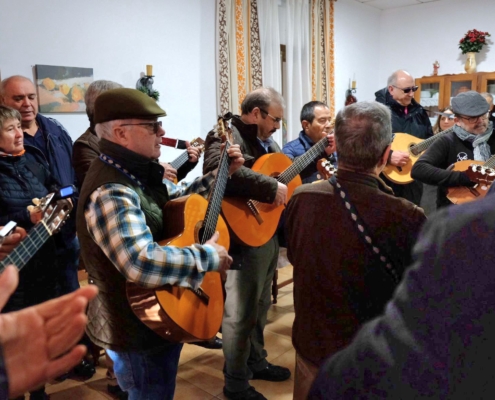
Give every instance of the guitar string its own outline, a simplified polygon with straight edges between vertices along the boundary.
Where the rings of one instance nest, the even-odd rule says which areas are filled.
[[[443,136],[453,131],[454,127],[452,127],[438,133],[431,137],[422,141],[422,142],[412,146],[409,149],[413,155],[417,155],[422,152],[426,150],[430,145],[430,144],[438,139]]]
[[[286,185],[292,181],[296,175],[311,163],[319,154],[323,152],[328,145],[328,138],[324,137],[293,163],[275,179],[278,181]],[[245,203],[250,203],[262,211],[270,209],[273,205],[272,204],[262,203],[256,200],[249,200]]]
[[[215,232],[221,208],[221,204],[227,182],[230,159],[228,156],[227,151],[231,144],[227,141],[218,167],[216,180],[211,190],[211,194],[205,216],[203,227],[203,236],[201,240],[202,244],[212,237]]]
[[[44,224],[38,224],[34,227],[33,227],[26,238],[22,240],[20,244],[16,247],[12,253],[7,256],[4,260],[0,262],[0,271],[3,271],[8,265],[12,264],[16,266],[19,271],[25,266],[32,256],[46,241],[50,235]]]

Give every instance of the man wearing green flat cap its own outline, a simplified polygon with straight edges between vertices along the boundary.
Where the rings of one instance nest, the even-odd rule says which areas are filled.
[[[471,187],[475,185],[465,172],[449,170],[449,167],[456,162],[465,160],[486,161],[495,153],[495,135],[493,135],[493,126],[488,117],[489,106],[484,97],[475,91],[467,91],[459,94],[452,99],[452,109],[455,114],[453,131],[435,141],[418,160],[413,167],[411,174],[414,179],[427,184],[438,186],[437,203],[438,208],[451,204],[446,195],[448,187],[464,186]]]
[[[168,342],[144,325],[133,313],[126,299],[126,281],[132,282],[142,287],[155,288],[168,284],[196,289],[201,283],[205,272],[228,270],[232,261],[225,248],[217,244],[218,232],[204,245],[195,244],[187,247],[160,246],[157,241],[164,239],[163,207],[169,199],[190,193],[207,194],[215,178],[216,171],[199,178],[183,188],[169,191],[163,182],[163,167],[156,161],[160,155],[161,138],[165,133],[158,118],[166,114],[148,95],[133,89],[119,88],[104,92],[96,98],[94,119],[96,132],[100,140],[100,157],[94,160],[87,173],[81,192],[77,215],[78,236],[81,242],[81,253],[91,281],[100,288],[100,293],[88,308],[89,322],[87,332],[93,342],[105,349],[114,362],[114,369],[120,387],[129,394],[129,399],[173,399],[178,362],[182,344]],[[231,159],[230,174],[236,171],[244,162],[238,145],[233,145],[227,150]]]

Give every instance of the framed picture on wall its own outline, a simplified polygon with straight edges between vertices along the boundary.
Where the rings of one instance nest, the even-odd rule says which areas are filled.
[[[39,113],[64,113],[85,112],[86,108],[84,100],[85,93],[90,83],[93,82],[93,68],[87,68],[42,65],[35,65],[36,82],[38,94]]]

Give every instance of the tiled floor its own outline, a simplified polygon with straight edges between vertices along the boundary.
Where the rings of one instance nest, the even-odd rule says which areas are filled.
[[[177,379],[176,400],[196,400],[225,399],[222,393],[223,387],[223,354],[221,350],[207,350],[197,346],[185,344],[180,359],[180,365]],[[295,351],[291,342],[291,329],[294,318],[293,295],[293,283],[279,290],[278,303],[272,306],[268,314],[268,320],[265,332],[265,346],[268,353],[268,360],[272,363],[290,368],[292,375],[294,374]],[[47,391],[51,396],[51,400],[93,400],[114,399],[106,390],[107,382],[105,377],[104,356],[94,378],[84,382],[68,379],[64,382],[48,385]],[[278,383],[262,381],[251,381],[252,385],[266,397],[271,400],[287,400],[292,399],[293,386],[293,375],[290,380]],[[288,266],[279,270],[279,282],[283,281],[292,277],[292,267]]]

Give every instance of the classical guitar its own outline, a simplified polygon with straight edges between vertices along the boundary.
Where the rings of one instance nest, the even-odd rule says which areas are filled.
[[[493,156],[485,162],[471,160],[467,160],[456,162],[450,170],[465,172],[471,180],[477,184],[472,187],[452,187],[447,189],[447,198],[454,204],[461,204],[483,198],[487,193],[491,185],[495,179],[495,156]]]
[[[12,264],[16,266],[19,270],[22,269],[50,237],[58,231],[67,219],[73,207],[68,198],[74,194],[74,189],[71,185],[61,189],[57,192],[49,194],[40,200],[35,198],[36,208],[40,210],[42,214],[42,219],[29,231],[27,235],[6,258],[0,262],[0,272],[4,270],[7,266]]]
[[[258,247],[268,242],[273,236],[277,228],[284,205],[277,206],[249,199],[237,197],[225,197],[222,203],[222,213],[237,241],[252,247]],[[259,173],[273,177],[287,186],[287,202],[296,188],[303,183],[298,174],[320,155],[328,145],[328,138],[324,137],[301,156],[295,159],[293,163],[287,156],[281,153],[272,153],[263,155],[254,163],[252,170]]]
[[[224,296],[220,273],[216,272],[207,272],[200,287],[194,290],[190,288],[168,285],[152,290],[143,288],[127,281],[127,297],[132,310],[138,318],[157,334],[171,342],[191,342],[207,340],[215,336],[221,325],[224,307]],[[228,178],[230,160],[227,153],[230,143],[227,139],[219,164],[217,176],[209,195],[208,201],[199,195],[194,194],[167,202],[163,210],[166,231],[164,236],[168,238],[158,243],[163,246],[175,246],[179,247],[190,246],[196,243],[203,244],[213,236],[216,230],[220,233],[218,243],[228,250],[230,243],[228,228],[220,214],[222,199]],[[223,121],[220,117],[217,130],[219,135],[227,136]]]
[[[328,180],[329,179],[336,173],[337,169],[330,161],[325,158],[323,158],[317,161],[317,169],[318,171],[321,175],[322,179]]]
[[[407,184],[413,182],[411,175],[411,170],[415,163],[424,151],[435,141],[453,131],[453,127],[452,127],[424,140],[405,133],[396,133],[391,146],[392,151],[396,151],[409,152],[410,159],[405,166],[399,167],[388,164],[384,168],[383,173],[389,180],[397,184]]]

